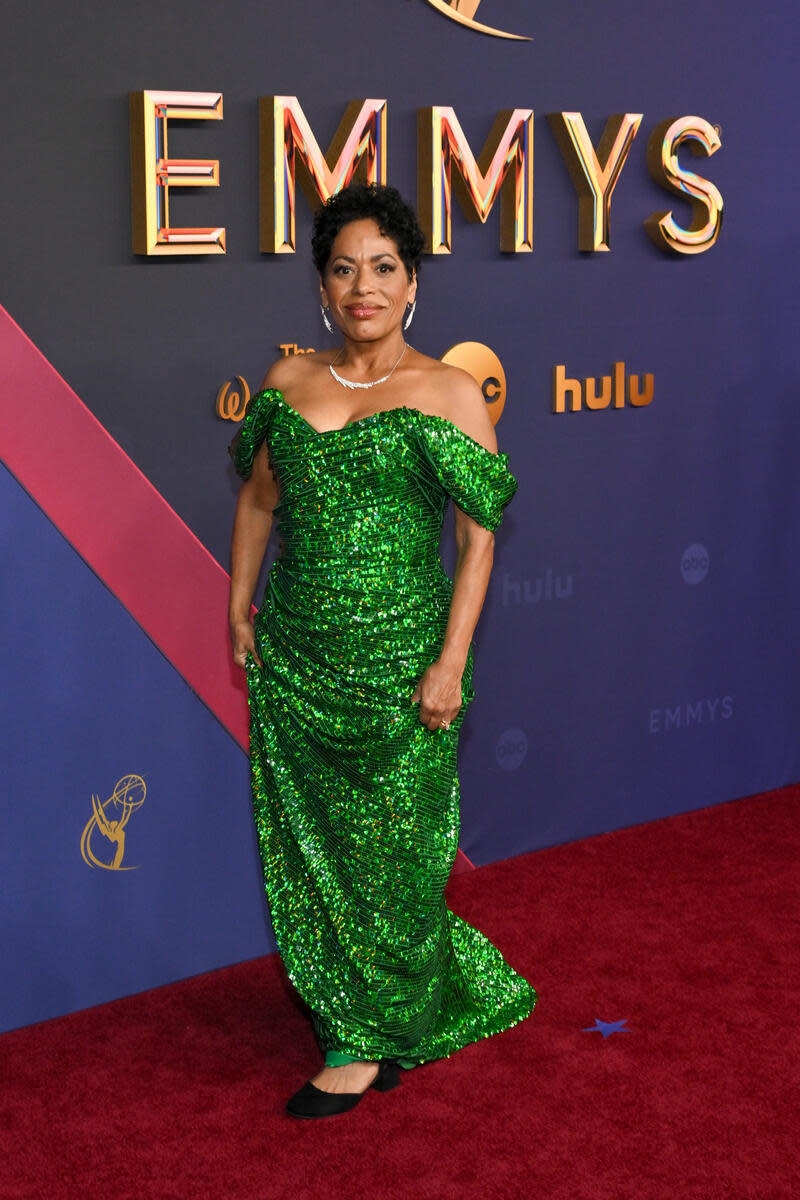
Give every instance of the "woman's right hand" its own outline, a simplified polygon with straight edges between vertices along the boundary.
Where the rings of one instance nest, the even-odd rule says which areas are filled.
[[[246,665],[246,658],[248,651],[260,668],[264,666],[257,652],[255,642],[255,632],[251,619],[246,618],[230,621],[230,633],[234,663],[243,669]]]

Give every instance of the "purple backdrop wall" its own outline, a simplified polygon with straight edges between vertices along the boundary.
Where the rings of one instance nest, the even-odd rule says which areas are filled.
[[[64,6],[45,0],[6,21],[2,71],[5,179],[0,210],[5,307],[225,567],[236,485],[224,451],[233,429],[213,414],[218,385],[238,372],[256,386],[282,342],[324,346],[307,246],[311,214],[299,200],[297,256],[269,257],[258,252],[257,98],[270,93],[297,95],[321,145],[328,145],[349,100],[367,95],[388,98],[389,179],[413,200],[416,193],[416,109],[429,104],[453,105],[476,153],[502,108],[535,108],[535,251],[528,256],[499,253],[497,213],[482,227],[454,212],[453,255],[424,261],[412,344],[434,355],[463,340],[484,341],[500,356],[508,379],[508,400],[496,431],[520,486],[497,537],[494,575],[476,635],[476,695],[462,741],[463,849],[478,863],[778,786],[800,776],[796,729],[800,681],[787,653],[798,638],[798,312],[790,208],[798,177],[791,121],[796,71],[789,52],[797,14],[786,0],[768,8],[681,0],[662,10],[618,0],[601,8],[560,1],[484,0],[479,19],[535,38],[518,44],[471,33],[419,0],[276,5],[178,0],[119,8],[85,0],[67,24]],[[246,760],[150,646],[128,629],[129,647],[113,666],[68,654],[34,692],[16,669],[5,729],[11,745],[4,894],[12,916],[5,1029],[270,949],[248,817]],[[131,254],[127,93],[144,88],[223,91],[224,121],[176,124],[170,153],[221,159],[221,187],[176,196],[173,220],[228,227],[225,258],[147,261]],[[666,258],[646,238],[643,219],[674,204],[646,173],[646,139],[659,121],[695,113],[721,128],[722,148],[713,158],[690,161],[725,197],[725,223],[716,247],[694,258]],[[59,653],[66,556],[51,555],[47,523],[7,478],[3,486],[9,587],[2,613],[11,666],[22,628],[32,644]],[[595,141],[611,112],[640,111],[645,117],[613,197],[610,254],[579,254],[575,193],[544,113],[580,110]],[[151,788],[171,797],[158,828],[138,840],[148,871],[95,876],[77,854],[92,774],[114,782],[133,758],[148,764]],[[644,409],[552,414],[551,368],[563,362],[571,376],[602,376],[618,360],[656,377],[653,403]],[[107,633],[122,617],[96,595],[101,611],[75,603],[68,621]],[[86,938],[98,904],[123,932],[122,950]],[[182,813],[205,848],[182,856],[183,832],[162,853],[169,823]],[[125,714],[105,702],[102,681],[113,668],[116,690],[138,698]],[[65,724],[57,702],[66,678],[85,719]],[[48,825],[53,844],[34,854],[31,833]],[[42,450],[58,469],[57,447],[42,429]],[[35,396],[4,396],[2,403],[28,403],[36,420]],[[103,587],[76,577],[74,596]],[[207,904],[221,884],[229,900]],[[48,921],[58,938],[40,940]]]

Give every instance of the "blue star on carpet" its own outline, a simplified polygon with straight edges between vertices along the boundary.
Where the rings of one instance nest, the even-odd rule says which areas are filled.
[[[581,1031],[601,1032],[604,1039],[614,1033],[621,1032],[634,1032],[624,1027],[627,1023],[627,1018],[614,1022],[603,1022],[596,1018],[594,1026],[586,1027]]]

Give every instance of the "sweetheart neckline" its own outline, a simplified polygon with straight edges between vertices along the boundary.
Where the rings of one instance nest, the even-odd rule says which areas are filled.
[[[315,437],[321,438],[334,434],[341,434],[352,428],[382,416],[387,416],[406,411],[414,413],[425,418],[443,422],[457,430],[460,435],[473,443],[488,454],[503,454],[499,451],[495,452],[489,450],[450,419],[437,414],[427,413],[413,406],[407,405],[398,405],[388,409],[380,410],[348,422],[344,426],[329,430],[317,430],[298,410],[288,403],[280,389],[274,388],[265,388],[260,394],[270,392],[278,398],[286,410],[294,414]]]
[[[379,410],[348,422],[343,426],[327,430],[319,430],[314,426],[293,406],[286,401],[280,389],[268,389],[275,393],[286,409],[297,416],[315,436],[322,437],[332,434],[344,432],[348,429],[380,416],[393,414],[402,411],[412,411],[424,416],[438,416],[438,414],[427,414],[411,406],[399,405],[389,409]]]

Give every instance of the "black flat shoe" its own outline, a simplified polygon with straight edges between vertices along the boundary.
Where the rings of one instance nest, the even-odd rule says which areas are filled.
[[[357,1105],[365,1093],[330,1093],[316,1087],[312,1082],[308,1082],[288,1100],[285,1110],[293,1116],[304,1119],[313,1119],[335,1115],[349,1111]],[[391,1090],[400,1084],[399,1068],[396,1061],[388,1059],[380,1060],[376,1077],[365,1091],[372,1089],[383,1092]]]

